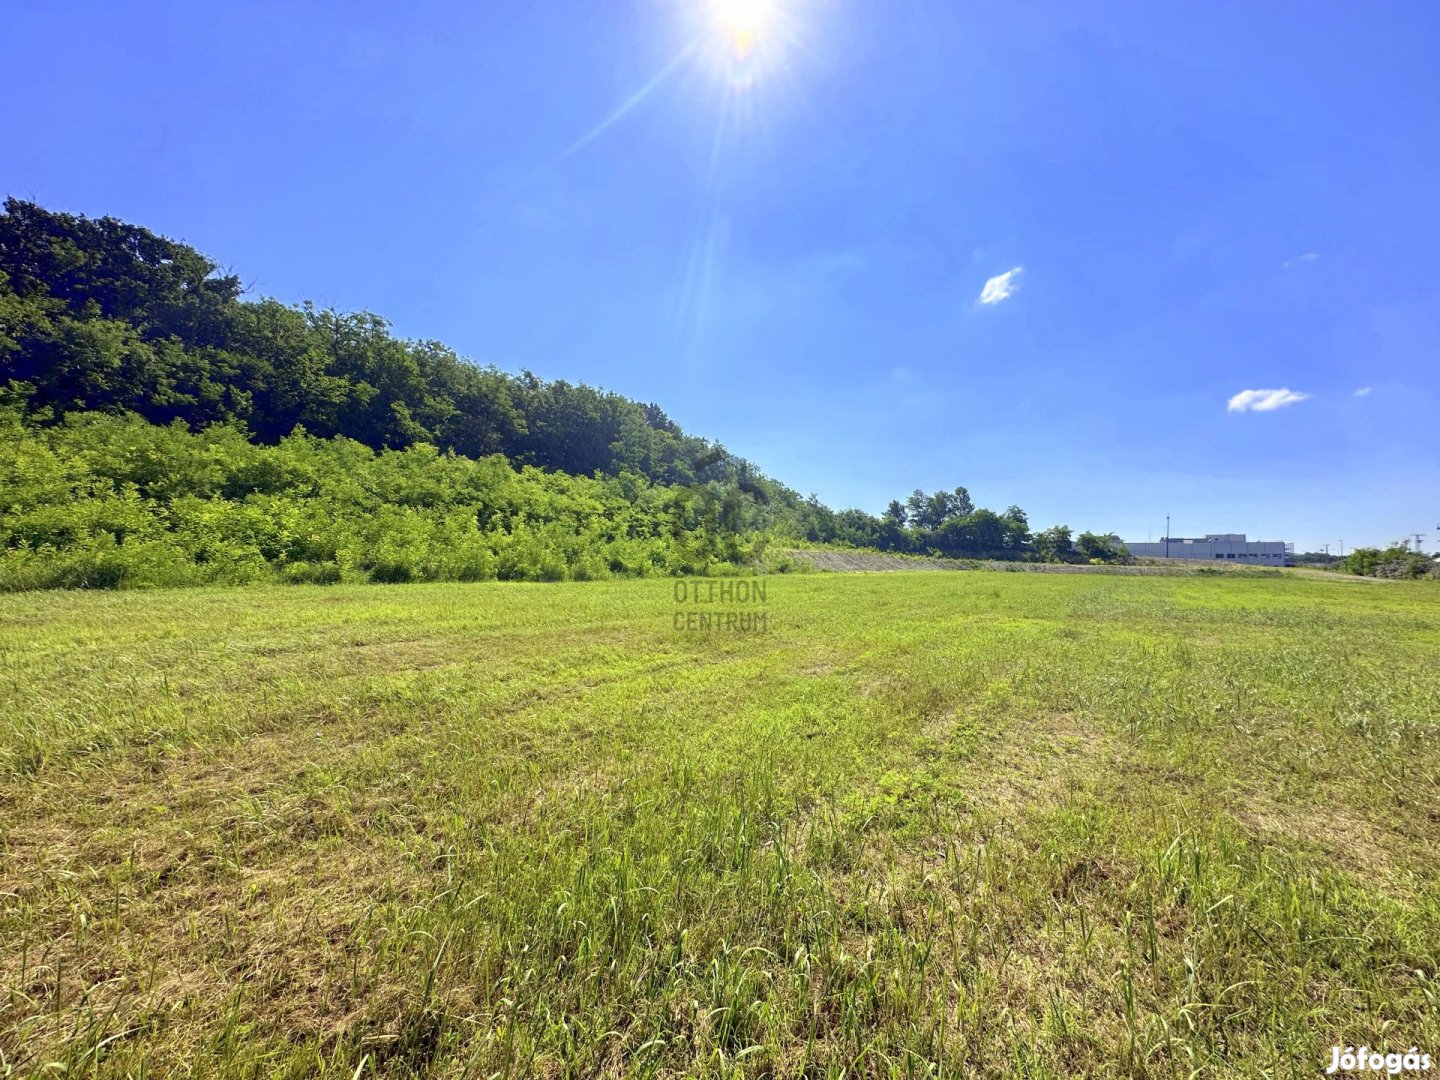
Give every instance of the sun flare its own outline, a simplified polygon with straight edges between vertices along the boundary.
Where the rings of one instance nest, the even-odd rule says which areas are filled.
[[[749,51],[758,35],[762,33],[774,15],[774,4],[769,0],[710,0],[711,14],[716,27],[730,39],[737,55],[743,55]]]

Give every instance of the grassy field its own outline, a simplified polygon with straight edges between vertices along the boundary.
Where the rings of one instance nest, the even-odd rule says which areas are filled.
[[[677,629],[675,618],[738,604],[677,605],[672,582],[243,589],[6,596],[0,610],[0,1075],[469,1076],[1313,1076],[1335,1044],[1440,1053],[1440,588],[1298,577],[1128,577],[981,573],[772,577],[765,590],[766,633]]]

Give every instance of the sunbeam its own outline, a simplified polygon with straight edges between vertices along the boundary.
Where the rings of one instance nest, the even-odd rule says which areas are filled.
[[[553,160],[552,165],[564,161],[598,138],[637,107],[658,87],[681,67],[698,49],[700,43],[697,39],[683,49],[653,77],[599,123],[579,138]]]

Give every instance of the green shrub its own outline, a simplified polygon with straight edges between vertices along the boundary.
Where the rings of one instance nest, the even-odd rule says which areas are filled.
[[[252,445],[237,428],[221,425],[194,434],[177,425],[159,427],[130,416],[78,415],[54,426],[22,421],[13,409],[0,409],[0,589],[138,587],[275,580],[296,583],[524,580],[531,581],[596,580],[618,575],[735,573],[752,564],[757,541],[698,525],[685,528],[675,513],[675,496],[630,473],[619,481],[515,468],[499,456],[474,460],[422,445],[378,453],[346,438],[318,439],[299,432],[272,446]]]
[[[342,581],[341,566],[332,562],[300,562],[283,565],[279,570],[280,579],[287,584],[318,584],[322,585],[337,584]]]
[[[193,585],[224,579],[215,570],[197,566],[181,550],[165,542],[142,541],[123,543],[101,534],[62,548],[47,545],[39,548],[11,548],[0,554],[0,591],[20,591],[34,589],[109,589]]]
[[[1440,576],[1440,566],[1430,557],[1397,544],[1383,550],[1376,548],[1358,548],[1353,550],[1338,563],[1336,568],[1343,572],[1355,575],[1397,579],[1415,579]]]

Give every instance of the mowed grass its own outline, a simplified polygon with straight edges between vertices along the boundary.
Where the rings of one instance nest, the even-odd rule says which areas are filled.
[[[677,632],[672,582],[288,588],[4,596],[0,610],[0,1074],[175,1076],[1304,1076],[1324,1068],[1332,1045],[1440,1051],[1440,718],[1440,591],[1432,586],[1298,578],[1054,576],[982,572],[769,578],[766,634]]]

